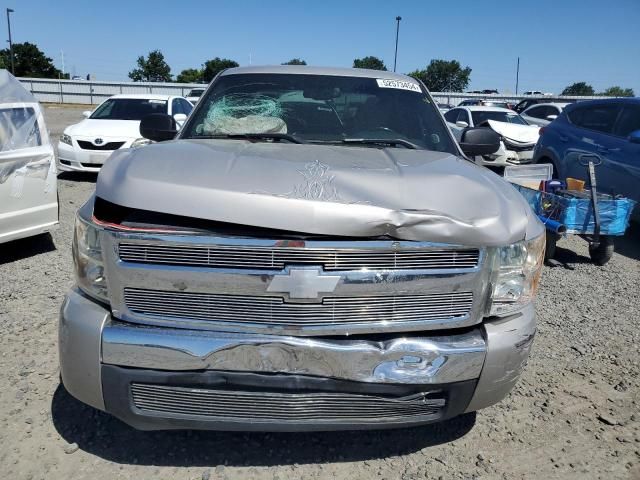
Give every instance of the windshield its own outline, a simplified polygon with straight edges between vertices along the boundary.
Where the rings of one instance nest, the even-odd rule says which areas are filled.
[[[473,120],[475,126],[479,126],[484,122],[488,120],[492,120],[501,122],[524,125],[528,125],[526,121],[519,115],[514,112],[488,111],[475,111],[471,113]]]
[[[166,100],[148,99],[124,99],[109,99],[99,106],[89,118],[93,119],[126,120],[140,120],[147,115],[155,113],[167,113],[167,106],[168,102]]]
[[[204,93],[204,89],[192,89],[187,96],[188,97],[199,97]]]
[[[271,134],[284,135],[308,143],[329,143],[354,145],[353,139],[401,140],[405,143],[388,143],[399,148],[409,145],[436,151],[457,152],[436,107],[416,81],[402,82],[368,78],[297,74],[234,74],[221,76],[198,104],[192,118],[183,130],[181,138],[201,138],[248,134]]]

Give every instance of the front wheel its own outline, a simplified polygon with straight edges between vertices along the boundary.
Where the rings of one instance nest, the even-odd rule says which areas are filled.
[[[597,247],[589,246],[589,252],[591,259],[595,264],[600,266],[604,265],[609,262],[613,254],[614,250],[614,244],[612,236],[601,236],[599,244]]]
[[[556,233],[546,230],[546,240],[545,257],[545,261],[552,260],[555,256],[556,248],[556,244],[559,237]]]

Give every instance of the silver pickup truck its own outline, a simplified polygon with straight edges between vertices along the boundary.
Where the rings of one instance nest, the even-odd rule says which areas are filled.
[[[99,174],[95,194],[77,213],[73,251],[77,286],[68,293],[61,310],[59,337],[62,382],[71,395],[140,429],[309,430],[382,428],[426,424],[486,407],[503,399],[515,384],[527,360],[535,332],[534,302],[544,254],[544,229],[520,195],[501,178],[464,157],[491,153],[499,147],[499,136],[487,129],[467,129],[456,143],[425,86],[410,77],[384,71],[280,66],[235,68],[218,74],[179,133],[171,116],[154,113],[141,121],[141,134],[157,143],[115,152]]]

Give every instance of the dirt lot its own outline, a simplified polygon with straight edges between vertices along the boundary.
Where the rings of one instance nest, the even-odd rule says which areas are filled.
[[[74,213],[94,189],[95,175],[65,175],[60,178],[61,223],[50,239],[26,240],[0,246],[0,473],[6,479],[226,479],[344,478],[355,479],[388,478],[489,478],[508,479],[531,478],[640,478],[640,421],[639,396],[640,230],[637,226],[616,244],[618,252],[606,267],[596,267],[588,261],[586,243],[573,239],[560,241],[557,257],[571,269],[545,267],[538,304],[539,328],[531,359],[522,379],[508,398],[495,407],[433,426],[399,431],[305,434],[253,434],[206,432],[139,432],[71,398],[58,383],[57,315],[65,291],[72,285],[71,240]],[[65,126],[80,119],[82,108],[48,108],[46,114],[54,139]]]

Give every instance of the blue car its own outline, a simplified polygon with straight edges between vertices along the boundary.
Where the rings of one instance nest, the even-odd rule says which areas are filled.
[[[599,192],[623,196],[640,202],[640,98],[619,98],[588,101],[568,105],[560,115],[546,127],[541,128],[541,134],[534,151],[533,158],[534,163],[553,163],[555,178],[563,179],[570,177],[583,180],[588,184],[588,170],[578,159],[584,154],[597,155],[602,162],[596,168],[597,187]],[[632,219],[640,222],[640,208],[635,207]]]

